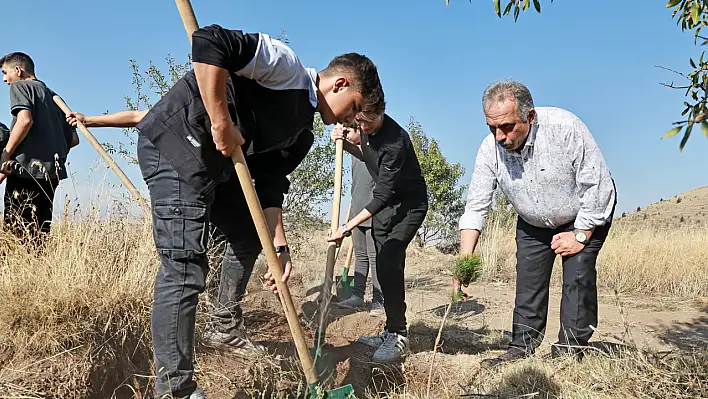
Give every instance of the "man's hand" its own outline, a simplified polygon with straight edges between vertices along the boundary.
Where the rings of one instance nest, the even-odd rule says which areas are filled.
[[[345,231],[344,227],[340,227],[333,235],[332,231],[328,232],[328,237],[327,241],[330,242],[336,242],[340,246],[341,242],[345,236]]]
[[[0,173],[0,184],[6,179],[7,175],[3,173]]]
[[[3,179],[0,182],[8,175],[12,174],[12,169],[14,161],[11,160],[11,154],[7,150],[3,150],[0,156],[0,173],[4,175]]]
[[[71,125],[73,127],[77,127],[78,123],[79,122],[83,124],[84,124],[86,118],[84,114],[77,112],[70,112],[67,116],[66,114],[66,119],[67,123]]]
[[[230,157],[236,148],[236,147],[244,144],[245,140],[241,134],[239,129],[233,122],[220,125],[212,125],[211,129],[214,142],[217,150],[221,152],[225,157]]]
[[[291,273],[292,267],[291,259],[290,254],[286,252],[278,253],[278,259],[283,270],[282,282],[286,283]],[[266,284],[274,293],[278,293],[276,282],[270,270],[268,270],[264,276],[266,280]]]
[[[344,140],[347,139],[347,134],[349,133],[349,129],[340,124],[337,124],[333,129],[331,133],[330,132],[330,137],[333,142],[336,142],[336,140],[340,139]]]
[[[563,232],[553,236],[551,246],[555,253],[564,257],[571,256],[576,254],[583,250],[585,246],[581,243],[576,240],[572,232]]]

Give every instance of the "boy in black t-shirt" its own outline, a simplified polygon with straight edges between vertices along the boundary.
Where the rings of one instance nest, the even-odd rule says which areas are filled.
[[[31,239],[38,238],[39,233],[49,233],[52,215],[54,194],[60,180],[67,178],[65,164],[70,148],[78,144],[78,137],[75,130],[67,124],[63,114],[53,100],[55,93],[35,77],[34,64],[31,58],[23,53],[15,52],[0,58],[3,79],[10,87],[10,104],[13,120],[9,136],[3,147],[0,159],[0,181],[7,180],[4,199],[5,211],[5,222],[16,235],[23,237],[26,231]]]
[[[344,139],[344,149],[364,162],[375,183],[372,199],[361,212],[353,217],[335,233],[329,236],[329,241],[339,241],[361,223],[373,217],[373,234],[377,252],[377,275],[384,298],[383,304],[386,314],[386,324],[384,332],[377,336],[359,338],[358,342],[376,348],[372,361],[378,363],[395,363],[403,360],[409,351],[409,341],[407,337],[405,291],[404,276],[406,249],[415,236],[426,216],[428,208],[427,186],[422,174],[416,154],[408,133],[384,112],[383,103],[379,110],[375,109],[359,114],[357,118],[358,130],[345,129],[338,125],[331,133],[332,140]]]
[[[340,55],[319,73],[302,65],[295,54],[287,45],[262,33],[247,33],[212,25],[198,29],[192,36],[193,71],[187,73],[146,113],[117,113],[109,126],[135,126],[139,130],[138,155],[141,170],[150,192],[152,206],[154,237],[161,261],[155,284],[151,327],[155,352],[156,390],[159,398],[203,398],[203,392],[194,382],[193,352],[196,309],[199,295],[204,290],[207,265],[206,250],[210,220],[227,238],[229,244],[225,256],[246,264],[251,262],[249,257],[261,250],[261,244],[229,156],[239,144],[248,159],[269,152],[286,150],[299,142],[303,132],[311,131],[315,112],[319,112],[325,124],[348,123],[363,109],[371,107],[384,99],[375,65],[367,57],[354,53]],[[275,207],[266,217],[287,279],[291,269],[281,212]],[[278,165],[248,165],[254,176],[260,168],[274,168]],[[268,284],[275,292],[275,283],[268,272]]]

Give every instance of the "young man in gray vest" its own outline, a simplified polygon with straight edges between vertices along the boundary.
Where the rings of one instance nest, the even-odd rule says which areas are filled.
[[[74,128],[67,123],[62,112],[53,101],[54,92],[35,76],[35,64],[27,54],[15,52],[2,57],[0,61],[4,82],[10,86],[10,106],[13,119],[9,135],[3,146],[0,158],[0,182],[6,181],[4,201],[4,219],[7,226],[16,236],[29,239],[36,244],[41,244],[35,240],[50,231],[54,194],[60,180],[67,178],[65,165],[70,148],[78,144],[79,140]]]

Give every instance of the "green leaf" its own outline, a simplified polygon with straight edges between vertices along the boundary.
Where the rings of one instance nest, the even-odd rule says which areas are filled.
[[[510,12],[511,9],[514,4],[513,1],[510,1],[507,5],[505,9],[503,14],[506,15]]]
[[[694,26],[695,25],[699,23],[701,10],[700,1],[694,1],[692,5],[692,15],[691,15]]]
[[[523,10],[525,11],[529,8],[530,4],[530,0],[524,0],[523,5]]]
[[[675,6],[682,0],[670,0],[668,4],[667,3],[666,8],[670,8]]]
[[[690,136],[693,126],[693,124],[689,124],[685,132],[679,147],[679,151],[681,152],[685,146],[686,143]]]
[[[500,6],[500,0],[494,0],[495,6],[495,11],[498,16],[501,17]]]
[[[665,139],[672,137],[676,135],[681,131],[682,127],[677,127],[673,128],[664,134],[661,138],[662,140]]]
[[[703,121],[701,124],[701,128],[704,135],[705,136],[708,138],[708,121]]]
[[[688,59],[690,60],[690,65],[694,68],[696,68],[696,64],[695,63],[692,59],[693,58]]]
[[[534,6],[537,12],[539,13],[541,12],[541,8],[539,0],[533,0]]]
[[[517,4],[514,11],[514,20],[517,21],[519,15],[520,9],[519,5]]]

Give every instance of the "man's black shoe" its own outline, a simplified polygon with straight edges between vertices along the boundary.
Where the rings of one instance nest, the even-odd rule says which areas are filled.
[[[486,359],[481,362],[480,366],[485,369],[489,369],[497,367],[503,364],[515,361],[532,355],[532,353],[516,347],[509,347],[506,352],[499,356],[495,358]]]
[[[584,356],[584,352],[583,347],[577,346],[572,346],[565,344],[556,343],[551,345],[551,358],[556,358],[568,356],[572,357],[579,362]]]

